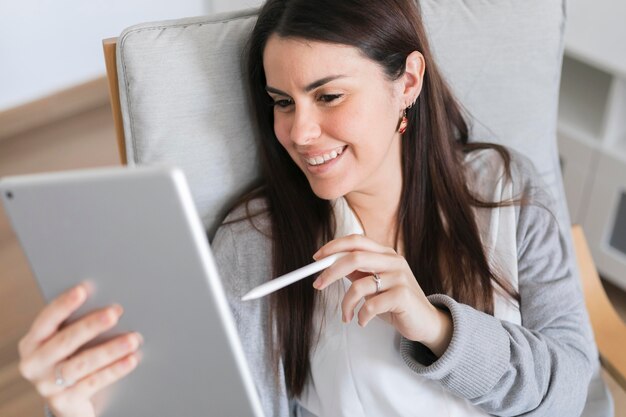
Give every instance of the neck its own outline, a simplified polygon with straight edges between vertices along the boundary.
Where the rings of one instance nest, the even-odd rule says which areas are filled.
[[[362,224],[366,236],[383,245],[395,248],[399,242],[394,241],[402,188],[402,172],[399,157],[400,151],[399,148],[395,156],[399,159],[384,165],[363,189],[349,193],[344,197]],[[402,240],[400,235],[397,240]]]
[[[392,192],[392,190],[385,190],[385,192],[377,195],[352,193],[346,196],[346,200],[361,222],[367,235],[371,235],[374,230],[395,230],[400,198],[399,193]]]

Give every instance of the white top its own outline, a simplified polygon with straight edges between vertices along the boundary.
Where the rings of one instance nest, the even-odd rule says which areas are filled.
[[[356,318],[349,324],[342,323],[340,303],[351,282],[346,277],[324,290],[323,302],[316,308],[314,327],[321,329],[318,343],[313,345],[311,352],[311,374],[298,401],[303,409],[302,416],[334,417],[397,416],[460,417],[487,416],[485,412],[471,404],[468,400],[457,397],[434,382],[419,376],[408,368],[400,354],[400,335],[392,326],[381,319],[375,317],[364,329],[358,326]],[[515,208],[511,206],[487,210],[475,210],[482,239],[490,264],[517,289],[518,285]],[[363,228],[344,198],[338,198],[333,205],[337,223],[336,238],[356,233],[363,234]],[[495,292],[495,316],[521,325],[521,317],[517,305]],[[511,197],[512,185],[496,178],[492,195],[481,193],[481,197],[499,201]]]

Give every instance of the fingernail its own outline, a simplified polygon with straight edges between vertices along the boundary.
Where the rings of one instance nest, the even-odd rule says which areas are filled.
[[[143,345],[144,341],[144,340],[143,336],[139,333],[135,333],[138,339],[139,343],[139,345]]]
[[[115,304],[113,307],[115,314],[119,317],[123,314],[124,310],[123,310],[122,306]]]
[[[313,255],[313,259],[318,260],[320,254],[320,250],[319,250]]]
[[[320,280],[318,279],[316,279],[313,284],[313,287],[317,289],[319,289],[319,288],[321,284]]]
[[[100,317],[99,316],[101,322],[108,325],[109,324],[113,322],[114,320],[111,316],[111,312],[108,310],[107,310],[101,314]]]
[[[78,285],[73,291],[71,295],[73,301],[77,302],[82,301],[85,295],[85,290],[82,285]]]

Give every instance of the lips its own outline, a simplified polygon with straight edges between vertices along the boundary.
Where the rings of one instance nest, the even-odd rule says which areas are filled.
[[[320,153],[314,156],[308,156],[310,155],[304,156],[305,162],[310,166],[318,166],[323,165],[338,158],[344,151],[346,149],[347,145],[346,146],[338,147],[326,152]]]
[[[311,164],[307,161],[305,166],[307,171],[311,174],[316,176],[320,176],[333,175],[332,173],[336,171],[336,167],[341,165],[343,160],[345,156],[348,152],[348,146],[344,146],[339,149],[341,153],[337,153],[337,156],[321,163],[315,165]]]

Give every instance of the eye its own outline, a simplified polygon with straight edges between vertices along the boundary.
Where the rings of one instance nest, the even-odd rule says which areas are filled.
[[[278,99],[280,100],[276,100],[272,101],[272,105],[281,108],[286,108],[293,104],[293,101],[289,99]]]
[[[344,95],[342,94],[324,94],[319,97],[319,100],[325,103],[331,103],[336,100],[342,97]]]

